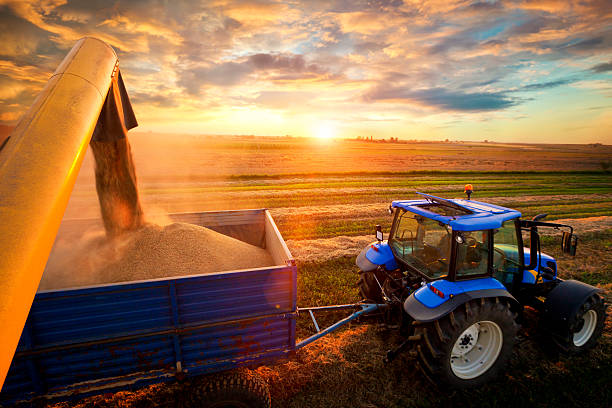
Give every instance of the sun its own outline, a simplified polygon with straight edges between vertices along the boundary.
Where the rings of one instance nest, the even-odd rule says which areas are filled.
[[[314,135],[317,139],[324,140],[329,140],[333,139],[336,135],[336,131],[335,127],[332,123],[328,122],[320,122],[314,130]]]

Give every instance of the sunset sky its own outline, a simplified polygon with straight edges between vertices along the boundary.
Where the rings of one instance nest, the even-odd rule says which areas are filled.
[[[612,1],[412,1],[408,0],[336,1],[156,1],[68,0],[20,1],[0,0],[0,123],[14,126],[73,44],[84,35],[95,36],[111,44],[120,56],[120,66],[140,124],[139,130],[180,133],[280,135],[332,137],[374,136],[379,138],[475,140],[564,143],[612,143]]]

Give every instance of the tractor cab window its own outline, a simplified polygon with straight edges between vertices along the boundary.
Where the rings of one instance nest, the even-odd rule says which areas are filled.
[[[457,241],[456,264],[456,275],[459,280],[478,275],[485,275],[488,273],[489,251],[489,238],[490,234],[488,230],[483,231],[479,231],[461,232]]]
[[[511,285],[516,276],[522,269],[522,264],[520,260],[516,225],[514,220],[504,221],[501,228],[494,230],[494,246],[493,263],[494,277],[507,286]]]
[[[432,279],[439,278],[448,275],[451,243],[451,231],[448,225],[407,212],[403,212],[398,219],[389,243],[396,256],[407,265]]]

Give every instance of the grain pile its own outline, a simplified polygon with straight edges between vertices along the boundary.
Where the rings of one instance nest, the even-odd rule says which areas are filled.
[[[274,262],[266,250],[197,225],[182,223],[175,223],[163,226],[145,222],[140,202],[135,170],[130,147],[127,137],[112,137],[107,140],[92,140],[90,144],[94,155],[96,187],[105,231],[84,232],[68,238],[57,237],[38,290],[46,290],[172,277],[271,266]],[[128,131],[121,125],[120,129],[124,133]]]
[[[129,281],[209,273],[240,269],[249,269],[274,265],[273,259],[266,250],[200,226],[184,223],[175,223],[165,226],[147,224],[135,231],[109,241],[102,231],[89,234],[77,243],[58,239],[48,262],[39,290],[45,290]]]

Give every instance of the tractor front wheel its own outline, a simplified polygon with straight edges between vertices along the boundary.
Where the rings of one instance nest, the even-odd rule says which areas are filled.
[[[560,351],[572,354],[579,354],[595,346],[603,331],[605,318],[605,305],[603,300],[598,294],[593,294],[581,305],[576,314],[569,319],[569,330],[565,333],[551,333],[552,339]]]
[[[469,301],[443,318],[429,323],[418,323],[415,333],[419,339],[416,348],[420,368],[432,382],[456,388],[465,388],[484,384],[499,374],[511,356],[518,327],[515,321],[515,315],[503,299],[495,298],[481,298],[481,299]]]

